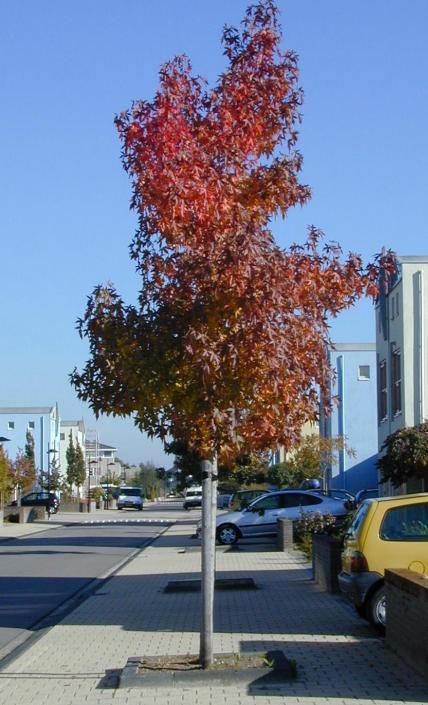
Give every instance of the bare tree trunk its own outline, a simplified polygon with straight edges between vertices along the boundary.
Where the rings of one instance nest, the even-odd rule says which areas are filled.
[[[214,594],[214,569],[215,547],[215,537],[213,540],[212,501],[212,484],[213,466],[211,460],[202,460],[202,467],[202,538],[201,561],[201,605],[202,609],[201,618],[200,645],[200,661],[202,668],[209,668],[213,662],[213,616]]]

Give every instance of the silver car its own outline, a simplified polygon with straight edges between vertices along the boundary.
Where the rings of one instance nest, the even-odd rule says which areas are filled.
[[[235,543],[241,538],[275,535],[277,531],[277,522],[281,517],[297,521],[301,516],[301,512],[318,512],[344,518],[347,512],[344,501],[314,492],[301,490],[284,490],[270,493],[256,499],[245,510],[219,515],[216,520],[217,528],[216,534],[218,542],[224,545],[230,545]]]

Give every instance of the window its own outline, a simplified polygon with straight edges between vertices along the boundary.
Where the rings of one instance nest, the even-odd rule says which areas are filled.
[[[63,441],[65,440],[65,433],[60,433],[60,440]]]
[[[35,426],[35,422],[33,421],[29,421],[28,424],[28,429],[30,430],[34,430]]]
[[[277,509],[281,507],[280,499],[280,495],[276,495],[272,494],[274,495],[269,495],[265,496],[258,501],[253,502],[251,506],[251,510],[257,512],[261,510],[268,510]]]
[[[399,293],[397,293],[396,296],[396,315],[398,318],[399,312]]]
[[[381,525],[380,538],[386,541],[428,541],[428,503],[420,503],[391,509],[387,511]]]
[[[359,365],[358,374],[358,380],[370,380],[370,366],[368,365]]]
[[[301,493],[295,492],[297,493],[288,493],[283,495],[283,506],[287,508],[292,507],[297,507],[301,506],[302,502],[301,498],[302,498],[303,494]]]
[[[8,430],[14,430],[15,426],[15,422],[13,421],[9,421],[8,424]]]
[[[395,297],[393,296],[391,300],[391,319],[394,319],[395,317]]]
[[[357,537],[366,515],[368,511],[370,506],[368,502],[364,502],[359,507],[349,528],[347,533],[353,538]]]
[[[388,401],[387,378],[387,367],[386,360],[382,360],[379,365],[379,418],[380,422],[386,419],[388,414]]]
[[[309,494],[303,494],[303,493],[299,495],[300,500],[299,504],[301,505],[299,506],[308,506],[312,505],[321,504],[322,502],[322,498]]]
[[[393,350],[392,355],[391,363],[392,371],[392,377],[391,381],[392,385],[392,414],[396,415],[400,413],[402,409],[401,408],[401,354],[399,349],[397,350]]]

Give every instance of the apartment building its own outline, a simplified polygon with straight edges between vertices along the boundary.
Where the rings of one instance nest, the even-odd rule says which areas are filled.
[[[418,425],[428,418],[428,256],[397,256],[397,270],[393,278],[385,285],[381,281],[381,289],[376,308],[376,337],[378,380],[378,430],[379,452],[388,436],[400,428]],[[400,492],[428,491],[428,485],[421,480],[415,480],[402,487]],[[385,492],[393,492],[393,487],[386,487]]]

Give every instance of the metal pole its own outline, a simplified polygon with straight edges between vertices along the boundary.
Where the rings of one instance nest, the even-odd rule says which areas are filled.
[[[200,665],[205,669],[210,667],[213,662],[213,615],[214,593],[214,545],[212,539],[212,532],[213,526],[211,517],[212,513],[212,464],[210,460],[201,461],[202,471],[202,517],[201,580],[201,622],[200,645]]]
[[[88,494],[87,509],[88,514],[90,511],[90,483],[91,471],[89,466],[88,473]]]
[[[51,452],[50,445],[48,442],[48,456],[47,477],[47,485],[48,497],[47,508],[48,520],[50,520],[50,454]]]
[[[217,454],[215,454],[213,458],[212,467],[211,499],[211,521],[212,525],[210,538],[212,543],[213,558],[214,568],[213,566],[214,574],[214,589],[215,587],[216,559],[216,522],[217,508],[218,474],[218,467]]]

